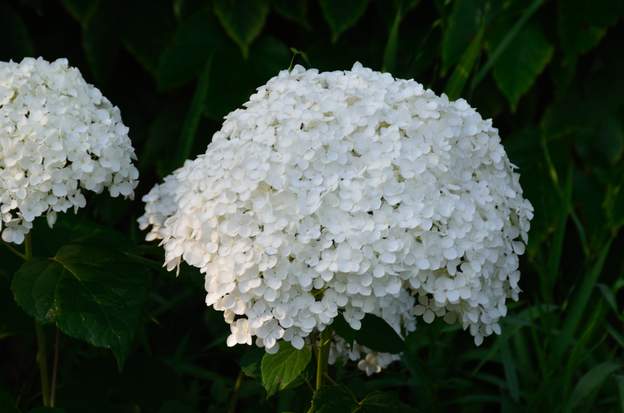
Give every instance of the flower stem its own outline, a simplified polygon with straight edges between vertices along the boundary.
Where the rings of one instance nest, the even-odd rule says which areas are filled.
[[[332,334],[332,329],[328,326],[320,333],[317,345],[316,346],[316,372],[315,389],[312,401],[308,413],[313,413],[316,409],[314,398],[317,392],[321,389],[324,384],[325,379],[329,377],[328,372],[327,374],[329,352]]]
[[[35,330],[37,342],[37,351],[36,360],[40,371],[41,387],[43,403],[44,407],[50,407],[50,389],[48,375],[47,353],[45,332],[42,325],[35,320]],[[25,245],[24,260],[27,261],[31,260],[33,256],[31,235],[27,233],[25,240]]]
[[[49,402],[51,408],[55,407],[56,396],[57,382],[59,359],[60,332],[58,328],[56,329],[55,340],[54,353],[52,374],[52,378],[50,392],[50,398]]]
[[[230,402],[228,410],[228,413],[235,413],[238,399],[238,397],[242,383],[244,378],[244,374],[242,370],[239,373],[235,383]]]

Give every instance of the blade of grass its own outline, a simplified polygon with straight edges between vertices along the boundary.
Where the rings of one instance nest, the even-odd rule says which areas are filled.
[[[462,56],[446,86],[445,92],[450,100],[454,100],[460,97],[463,90],[477,59],[481,53],[483,37],[485,31],[485,27],[483,24],[480,29],[472,40],[470,44]]]
[[[577,291],[570,303],[561,333],[555,342],[553,354],[553,360],[556,364],[561,361],[563,354],[572,342],[574,334],[580,323],[592,293],[599,277],[602,272],[606,259],[610,251],[610,248],[613,241],[613,237],[611,237],[600,250],[600,252],[589,273],[583,277],[581,284],[577,287]]]
[[[621,368],[620,364],[610,361],[608,361],[597,365],[590,370],[580,379],[572,393],[572,396],[569,400],[567,409],[564,411],[570,411],[577,407],[580,403],[599,390],[609,376]]]
[[[484,79],[502,53],[506,50],[508,46],[531,16],[536,12],[545,0],[534,0],[524,11],[521,17],[516,22],[496,48],[490,55],[484,66],[475,75],[471,84],[471,93],[475,89],[480,82]]]
[[[518,401],[520,397],[520,392],[519,388],[517,372],[514,361],[513,357],[511,355],[510,348],[508,340],[504,340],[501,346],[501,360],[503,364],[503,367],[506,381],[506,385],[509,392],[513,401]]]
[[[385,47],[383,64],[382,71],[387,72],[393,72],[395,68],[396,64],[396,60],[398,47],[398,39],[399,29],[402,18],[402,2],[397,8],[396,14],[392,25],[389,32],[388,40]]]
[[[194,145],[197,131],[202,116],[210,82],[213,56],[211,53],[206,62],[204,68],[200,75],[191,104],[184,121],[182,129],[179,148],[180,149],[175,159],[174,168],[180,167],[188,157],[189,158]]]

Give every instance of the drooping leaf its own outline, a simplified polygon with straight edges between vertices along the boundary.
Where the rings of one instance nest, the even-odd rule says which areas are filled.
[[[286,342],[281,342],[279,351],[274,354],[265,354],[262,359],[261,368],[262,383],[269,397],[277,392],[284,389],[292,382],[305,370],[311,359],[311,351],[307,346],[299,351]]]
[[[314,411],[320,413],[351,412],[357,405],[357,401],[347,388],[342,386],[326,386],[314,392],[313,399]]]
[[[347,323],[342,315],[335,318],[332,325],[336,333],[346,341],[351,342],[355,341],[375,351],[393,353],[401,353],[405,347],[404,341],[386,321],[375,315],[367,313],[361,322],[361,326],[359,330],[355,330]]]
[[[180,23],[171,42],[163,52],[159,60],[157,80],[159,89],[166,90],[186,84],[201,73],[209,56],[214,53],[215,49],[224,43],[225,38],[210,10],[206,8],[199,11]]]
[[[479,30],[482,25],[482,9],[484,2],[477,0],[458,0],[453,3],[453,8],[444,28],[444,32],[442,42],[442,70],[444,74],[455,64],[456,64]]]
[[[268,14],[270,5],[268,0],[216,0],[214,4],[214,11],[226,32],[236,43],[240,48],[244,57],[248,58],[250,45],[258,36],[261,32]]]
[[[477,60],[481,53],[484,28],[483,26],[477,33],[472,40],[469,46],[465,51],[447,83],[445,91],[450,100],[458,99],[461,95],[463,90]]]
[[[260,376],[261,364],[263,357],[265,354],[264,350],[256,347],[255,347],[245,352],[241,358],[239,363],[244,374],[252,378],[256,378]]]
[[[554,49],[541,30],[535,23],[525,26],[510,43],[506,49],[499,57],[494,66],[493,74],[498,86],[510,103],[511,107],[515,110],[519,99],[531,88],[537,78],[549,62],[552,57]]]
[[[569,408],[573,409],[586,399],[599,390],[607,379],[614,373],[623,367],[614,361],[607,361],[594,366],[580,379],[572,392],[572,395],[569,401]]]
[[[89,246],[69,245],[60,249],[54,257],[48,259],[36,258],[24,263],[15,275],[12,282],[12,290],[16,300],[23,309],[41,323],[53,323],[65,334],[85,341],[95,346],[112,349],[119,364],[123,364],[128,354],[140,319],[147,288],[148,278],[145,269],[118,252]]]
[[[336,42],[342,33],[356,24],[359,19],[364,15],[368,5],[368,0],[343,0],[339,1],[329,0],[320,0],[321,8],[326,21],[329,25],[332,32],[332,41]]]

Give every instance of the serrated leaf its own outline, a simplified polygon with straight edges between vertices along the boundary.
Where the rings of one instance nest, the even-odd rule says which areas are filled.
[[[299,351],[286,342],[281,342],[279,350],[276,354],[265,354],[262,359],[261,368],[262,383],[269,397],[277,392],[284,389],[302,373],[310,362],[311,358],[311,351],[307,346]]]
[[[457,63],[468,46],[481,27],[482,13],[481,9],[484,4],[481,0],[458,0],[453,3],[453,8],[445,26],[442,42],[442,72],[445,73],[452,66]]]
[[[513,110],[516,108],[518,101],[533,85],[535,81],[550,61],[552,57],[554,49],[543,33],[540,27],[534,24],[529,24],[520,30],[494,64],[493,75],[498,86],[508,100]]]
[[[342,315],[335,318],[332,326],[337,334],[347,341],[351,342],[355,341],[375,351],[391,353],[397,354],[403,352],[405,347],[404,341],[386,321],[375,315],[367,313],[361,322],[361,326],[359,330],[355,330],[347,323]]]
[[[216,0],[214,4],[214,11],[226,32],[239,46],[244,57],[247,58],[249,54],[249,48],[251,44],[258,36],[261,32],[269,11],[269,0]]]
[[[95,346],[112,349],[120,367],[124,363],[129,351],[140,319],[147,288],[148,277],[144,268],[117,252],[89,246],[69,245],[60,249],[54,257],[48,259],[36,258],[24,263],[15,275],[12,282],[12,290],[16,300],[23,309],[41,323],[53,323],[63,332],[72,337],[83,340]]]
[[[343,0],[339,1],[331,0],[320,0],[320,5],[325,19],[329,25],[332,32],[332,40],[333,42],[337,41],[340,35],[348,29],[355,25],[360,18],[364,15],[368,5],[368,0]]]
[[[160,90],[166,90],[184,85],[199,75],[209,57],[225,40],[224,36],[210,10],[206,8],[199,11],[180,23],[171,42],[163,52],[159,61],[157,75],[158,86]]]

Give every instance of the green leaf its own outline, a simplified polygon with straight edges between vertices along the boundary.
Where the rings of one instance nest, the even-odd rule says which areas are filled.
[[[477,60],[481,53],[481,49],[484,30],[484,26],[481,30],[479,30],[464,53],[447,84],[445,90],[445,92],[450,100],[454,100],[460,97],[468,79]]]
[[[620,412],[624,412],[624,376],[622,375],[617,375],[615,376],[619,397]]]
[[[62,0],[62,3],[65,8],[73,18],[82,23],[93,13],[100,2],[97,0]]]
[[[380,391],[376,391],[365,396],[358,404],[362,413],[404,413],[413,412],[413,409],[401,402],[395,394]]]
[[[595,366],[590,370],[580,379],[572,392],[571,398],[569,402],[569,406],[570,410],[575,408],[582,402],[600,389],[609,376],[621,368],[620,364],[611,361],[607,361]]]
[[[112,349],[120,367],[128,355],[140,319],[147,288],[148,278],[145,269],[120,253],[90,246],[69,245],[60,249],[54,257],[47,259],[36,258],[23,264],[13,278],[12,290],[16,300],[23,309],[41,323],[54,323],[63,332],[72,337],[83,340],[95,346]]]
[[[260,376],[261,368],[261,363],[265,352],[262,348],[255,347],[245,352],[241,358],[239,363],[244,374],[252,378],[256,378]]]
[[[499,88],[507,98],[513,110],[516,108],[518,101],[533,85],[537,78],[552,58],[554,48],[547,40],[540,27],[533,23],[524,27],[510,43],[506,49],[500,56],[494,66],[493,75]]]
[[[198,127],[204,111],[206,99],[209,89],[211,77],[211,73],[213,58],[212,53],[205,63],[204,68],[200,76],[189,108],[182,127],[179,148],[173,169],[182,166],[186,159],[190,157],[195,141]]]
[[[348,388],[341,386],[326,386],[314,392],[313,399],[314,411],[320,413],[350,412],[357,407],[357,401],[350,392]]]
[[[383,67],[383,71],[391,72],[395,69],[398,47],[399,39],[398,35],[401,21],[402,17],[402,11],[400,7],[399,7],[396,12],[394,20],[390,29],[384,53]]]
[[[269,12],[269,4],[268,0],[215,0],[214,5],[214,11],[226,32],[239,46],[245,59],[248,57],[250,45],[258,36],[261,32],[267,16]]]
[[[261,366],[262,383],[269,397],[277,392],[284,389],[302,373],[310,362],[311,358],[311,351],[307,346],[299,351],[286,342],[281,342],[279,351],[275,354],[265,354],[262,359]]]
[[[481,27],[483,14],[481,9],[485,3],[480,0],[456,0],[453,4],[453,8],[445,26],[442,42],[442,72],[446,73],[453,65],[457,63]]]
[[[205,104],[207,116],[221,121],[222,117],[247,101],[255,89],[282,70],[287,69],[291,58],[291,54],[288,48],[280,41],[271,37],[262,37],[250,49],[249,58],[245,60],[234,46],[220,48],[215,54],[214,61],[219,63],[212,66],[212,78],[219,81],[210,82],[208,94]]]
[[[114,71],[110,69],[115,65],[119,54],[121,44],[120,44],[116,28],[116,24],[118,17],[118,10],[109,2],[95,2],[87,9],[82,9],[74,12],[78,16],[83,27],[83,48],[92,73],[99,85],[107,87],[112,81]]]
[[[355,341],[375,351],[393,353],[395,354],[403,352],[405,348],[405,344],[403,340],[387,322],[378,316],[371,314],[366,314],[362,322],[359,330],[355,330],[347,323],[342,315],[335,318],[332,326],[337,334],[349,342]]]
[[[274,10],[283,17],[298,24],[306,29],[311,29],[307,19],[308,7],[308,0],[273,0],[272,3]]]
[[[158,66],[157,79],[159,91],[167,90],[184,85],[199,75],[205,67],[205,63],[218,47],[226,40],[210,10],[206,8],[199,11],[180,23],[171,42],[161,55]]]
[[[9,60],[18,61],[25,57],[34,55],[34,47],[27,27],[20,15],[15,12],[14,9],[7,4],[2,3],[0,6],[0,38],[4,39],[0,44],[0,60],[4,61]]]
[[[616,23],[618,19],[624,12],[624,2],[620,1],[606,0],[559,0],[558,5],[557,22],[559,35],[564,52],[569,56],[573,58],[590,50],[597,45],[604,36],[608,27]]]
[[[359,19],[364,15],[368,5],[368,0],[343,0],[339,1],[331,0],[320,0],[321,8],[326,21],[329,25],[332,32],[332,41],[336,42],[341,34],[356,24]]]

